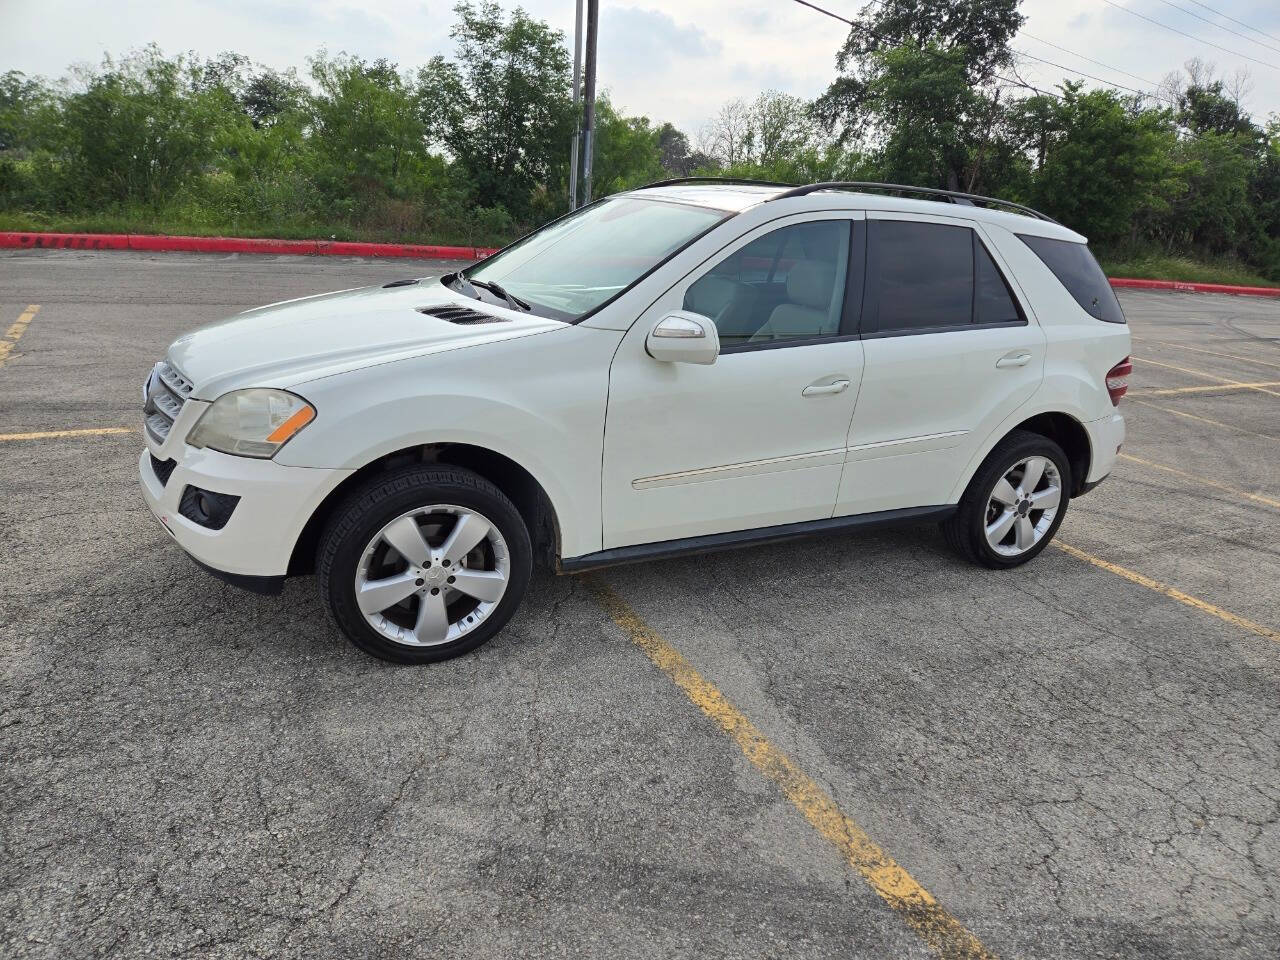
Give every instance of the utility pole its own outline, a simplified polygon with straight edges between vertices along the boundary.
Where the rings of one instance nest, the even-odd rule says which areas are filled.
[[[584,94],[583,148],[583,205],[590,204],[592,195],[592,171],[594,147],[595,119],[595,105],[597,58],[598,0],[587,0],[587,25]]]
[[[571,162],[569,174],[569,207],[571,211],[577,208],[578,193],[579,147],[581,138],[582,118],[580,90],[581,71],[583,12],[583,0],[577,0],[576,7],[574,42],[573,93],[573,104],[575,120],[575,130],[571,145]]]

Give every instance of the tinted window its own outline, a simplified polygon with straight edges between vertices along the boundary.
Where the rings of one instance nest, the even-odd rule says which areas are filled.
[[[840,331],[852,228],[848,220],[822,220],[782,227],[755,240],[720,261],[687,289],[682,307],[713,319],[723,346],[836,335]]]
[[[903,221],[871,221],[870,241],[875,265],[875,292],[878,308],[878,330],[883,332],[965,324],[972,322],[974,294],[974,259],[972,231],[966,227]]]
[[[1016,322],[1022,319],[1006,283],[984,246],[975,233],[973,237],[976,283],[974,306],[974,323]]]
[[[1085,244],[1035,236],[1018,235],[1021,240],[1044,262],[1082,308],[1095,317],[1106,322],[1125,323],[1125,318],[1118,301],[1105,275]]]

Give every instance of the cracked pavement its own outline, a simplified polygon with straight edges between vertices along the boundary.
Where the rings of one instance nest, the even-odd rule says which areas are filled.
[[[622,633],[578,580],[538,574],[513,625],[476,654],[428,668],[396,668],[360,655],[330,625],[312,579],[291,580],[281,598],[254,597],[206,576],[180,554],[154,523],[136,492],[137,434],[0,442],[0,955],[13,958],[156,957],[926,957],[927,949],[744,757]],[[599,575],[993,952],[1003,957],[1270,958],[1280,928],[1280,645],[1051,548],[1027,567],[996,574],[955,561],[931,527],[614,568]],[[450,269],[450,265],[383,261],[45,251],[0,254],[0,328],[32,302],[42,307],[0,375],[0,433],[137,425],[141,378],[181,331],[261,302]],[[1280,303],[1238,298],[1123,292],[1137,357],[1125,453],[1239,490],[1280,500],[1280,398],[1254,388],[1144,396],[1146,390],[1280,379]],[[1274,629],[1280,626],[1280,510],[1124,459],[1111,479],[1069,508],[1063,541]]]

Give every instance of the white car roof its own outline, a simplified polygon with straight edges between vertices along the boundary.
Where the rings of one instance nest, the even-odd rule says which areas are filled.
[[[1085,237],[1055,222],[1004,209],[859,191],[852,189],[831,189],[777,201],[788,205],[787,210],[837,209],[888,211],[964,218],[999,225],[1013,232],[1083,243]],[[633,196],[697,205],[738,213],[762,203],[768,202],[792,188],[767,184],[734,183],[727,181],[722,183],[712,182],[675,183],[630,191]]]
[[[723,183],[698,183],[676,184],[638,189],[630,192],[639,198],[662,199],[735,212],[739,212],[776,196],[788,188],[777,186],[734,183],[727,181]]]

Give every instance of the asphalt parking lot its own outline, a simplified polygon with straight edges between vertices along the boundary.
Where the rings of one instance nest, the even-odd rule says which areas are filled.
[[[590,578],[537,577],[514,624],[476,654],[430,668],[396,668],[361,655],[329,624],[311,579],[291,581],[280,599],[244,594],[199,572],[154,524],[137,491],[141,379],[178,333],[262,302],[447,270],[448,264],[347,259],[30,251],[0,255],[0,447],[0,957],[284,957],[1274,957],[1280,917],[1280,301],[1124,291],[1136,357],[1125,454],[1111,480],[1072,506],[1054,547],[1027,567],[995,574],[953,560],[933,527],[799,543],[610,570]]]

